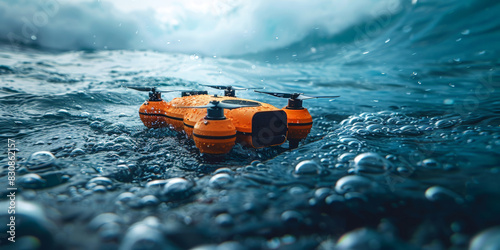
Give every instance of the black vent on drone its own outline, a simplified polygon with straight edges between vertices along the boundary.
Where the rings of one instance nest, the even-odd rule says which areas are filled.
[[[208,93],[208,91],[183,91],[181,94],[182,97],[188,96],[199,95],[207,95]]]

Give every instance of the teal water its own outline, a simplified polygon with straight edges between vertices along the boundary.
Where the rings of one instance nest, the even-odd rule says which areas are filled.
[[[0,227],[1,248],[36,249],[71,248],[94,249],[181,249],[199,247],[203,249],[423,249],[497,249],[500,236],[500,184],[500,100],[499,89],[500,21],[496,16],[500,7],[495,1],[364,1],[356,4],[340,1],[334,7],[324,0],[309,4],[225,2],[217,16],[192,16],[182,7],[178,25],[153,26],[145,13],[127,16],[121,15],[108,3],[48,5],[48,1],[29,6],[26,1],[0,1],[0,41],[0,133],[5,145],[1,156],[0,219],[8,223],[7,202],[8,168],[7,139],[16,140],[18,202],[15,243],[7,244],[4,226]],[[203,88],[200,84],[228,84],[243,87],[265,87],[265,91],[300,92],[312,95],[341,95],[336,99],[316,99],[303,101],[315,121],[311,133],[294,151],[286,146],[256,150],[237,146],[223,159],[213,160],[201,156],[195,146],[181,134],[167,129],[145,129],[136,112],[148,95],[125,88],[129,85],[156,86],[166,89],[198,89],[221,95],[217,90]],[[18,16],[31,17],[46,6],[47,24],[29,30]],[[241,90],[236,95],[284,107],[287,100]],[[162,96],[167,100],[177,97],[177,93],[167,93]],[[70,24],[74,18],[81,21],[76,27]],[[249,32],[233,34],[245,27]]]

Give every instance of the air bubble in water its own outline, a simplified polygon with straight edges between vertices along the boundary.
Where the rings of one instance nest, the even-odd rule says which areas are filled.
[[[319,173],[320,169],[320,167],[315,161],[309,160],[305,160],[296,165],[295,170],[295,174],[300,175],[308,175],[315,174]]]
[[[281,220],[285,223],[290,224],[294,224],[302,222],[303,218],[302,214],[301,214],[298,212],[293,210],[289,210],[284,212],[281,214]]]
[[[33,153],[29,158],[27,162],[27,168],[31,170],[44,168],[49,166],[53,164],[55,162],[56,158],[51,152],[45,151],[38,151],[40,152]]]
[[[229,174],[233,174],[234,172],[230,169],[226,167],[222,167],[224,168],[218,168],[218,169],[214,171],[214,174],[224,173]],[[252,166],[255,166],[260,163],[260,162],[256,160],[251,162]]]
[[[397,160],[397,156],[390,154],[388,156],[387,154],[385,158],[390,161],[396,161]]]
[[[417,127],[413,125],[408,125],[401,127],[399,132],[404,135],[417,135],[421,133]]]
[[[91,190],[95,193],[99,193],[101,194],[106,192],[107,190],[108,189],[104,186],[102,185],[98,185],[91,188]]]
[[[378,249],[396,249],[398,248],[395,243],[385,236],[374,230],[365,228],[360,228],[347,233],[342,236],[338,241],[335,249]]]
[[[119,249],[122,250],[145,249],[176,249],[173,245],[165,239],[165,237],[160,229],[161,225],[159,221],[156,217],[148,217],[143,220],[132,225],[127,231],[123,239]]]
[[[106,177],[102,177],[102,176],[100,177],[96,177],[92,179],[87,182],[86,187],[88,189],[94,188],[96,186],[103,186],[107,188],[113,186],[113,184],[112,180]]]
[[[121,224],[123,222],[120,216],[119,216],[114,213],[104,213],[100,214],[93,219],[92,219],[88,225],[89,229],[95,231],[97,230],[104,225],[110,223],[117,223]]]
[[[59,109],[57,112],[59,115],[68,116],[70,115],[69,111],[65,109]]]
[[[385,171],[389,169],[389,163],[386,159],[375,153],[363,153],[355,157],[354,162],[354,166],[356,173],[376,174],[380,174],[385,173]]]
[[[443,201],[447,201],[451,200],[456,202],[457,203],[462,203],[465,201],[459,195],[450,190],[443,187],[438,186],[435,186],[428,188],[425,193],[425,196],[428,200],[436,202]]]
[[[56,226],[49,220],[45,214],[45,210],[38,204],[16,199],[15,204],[15,244],[5,246],[2,239],[2,249],[24,249],[17,246],[22,246],[26,249],[55,249],[56,247],[54,243],[54,233],[56,233]],[[14,215],[8,213],[9,209],[6,209],[10,206],[9,201],[0,201],[0,219],[1,217],[3,222],[9,222],[3,218],[8,218]],[[32,241],[31,245],[25,241],[22,243],[23,239],[28,239]],[[53,218],[56,214],[52,214],[51,219],[58,219],[57,216]],[[6,228],[5,223],[2,228]],[[2,232],[6,234],[6,230]],[[17,236],[21,237],[18,240]]]
[[[352,153],[345,153],[341,155],[338,158],[338,162],[343,163],[347,163],[352,160],[356,157],[356,154]]]
[[[362,193],[368,191],[374,187],[374,186],[373,182],[369,179],[365,177],[359,176],[344,176],[336,182],[335,189],[336,192],[340,194],[344,194],[348,192],[358,192]]]
[[[403,176],[408,176],[412,174],[413,172],[413,170],[409,168],[404,166],[399,166],[401,167],[397,167],[397,169],[396,169],[399,174]]]
[[[435,123],[435,127],[440,129],[445,128],[451,127],[455,125],[456,123],[456,121],[452,119],[443,119],[441,120],[440,120]]]
[[[175,199],[181,199],[190,195],[190,191],[193,186],[193,183],[183,178],[170,178],[172,179],[168,179],[168,181],[163,189],[163,195]]]
[[[234,223],[233,217],[230,215],[226,213],[223,213],[216,216],[215,220],[216,224],[222,227],[228,227],[233,225]]]
[[[151,181],[148,181],[150,182],[146,183],[145,188],[147,188],[153,190],[159,190],[164,187],[168,180],[155,180]]]
[[[118,203],[122,203],[126,204],[135,200],[137,197],[136,195],[130,192],[123,192],[125,193],[121,193],[116,199],[117,204]]]
[[[319,200],[322,200],[331,194],[332,190],[329,188],[328,188],[325,187],[317,189],[314,193],[314,197]]]
[[[496,227],[489,228],[483,231],[478,234],[471,240],[469,248],[471,250],[492,249],[500,249],[500,226],[496,226]]]
[[[84,155],[85,153],[83,149],[79,148],[75,148],[70,154],[72,156]]]
[[[367,125],[366,130],[369,132],[373,134],[380,134],[384,133],[383,128],[383,126],[379,124],[372,124],[368,126]]]
[[[142,197],[140,201],[140,203],[144,206],[155,206],[159,204],[160,202],[158,198],[156,196],[152,195],[147,195],[143,197]]]
[[[229,174],[225,173],[219,173],[215,175],[209,180],[209,185],[212,187],[217,188],[221,188],[233,181],[233,179]]]
[[[426,159],[418,163],[418,165],[423,167],[425,168],[432,169],[436,169],[440,168],[440,164],[435,159],[429,158],[430,159]]]
[[[337,194],[333,194],[328,196],[325,198],[325,203],[329,205],[338,205],[345,202],[345,201],[344,197]]]
[[[36,189],[45,187],[46,182],[40,175],[33,173],[29,173],[31,174],[27,174],[20,177],[18,182],[20,186],[24,187],[25,188]]]

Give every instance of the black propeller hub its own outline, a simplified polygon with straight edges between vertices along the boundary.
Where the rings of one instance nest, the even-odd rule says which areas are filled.
[[[228,97],[235,97],[235,90],[230,86],[225,90],[224,91],[224,95]]]
[[[290,98],[289,100],[288,98],[288,104],[286,108],[287,109],[303,109],[303,100],[299,99]]]
[[[161,96],[161,92],[156,92],[156,89],[154,88],[153,87],[149,93],[149,101],[160,101],[162,100]]]
[[[207,120],[223,120],[227,118],[224,115],[224,109],[220,107],[216,106],[208,108],[207,109],[207,116],[204,118]],[[212,101],[211,103],[215,105],[216,105],[220,102],[218,101]]]

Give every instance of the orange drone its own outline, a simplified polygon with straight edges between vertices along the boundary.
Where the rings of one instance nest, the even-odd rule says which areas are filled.
[[[254,92],[262,93],[289,99],[286,107],[279,109],[266,103],[235,97],[235,91],[250,89],[231,86],[224,86],[202,85],[214,88],[224,90],[224,96],[208,95],[208,91],[184,91],[172,90],[160,91],[153,87],[127,87],[136,90],[149,92],[149,99],[142,104],[139,110],[139,117],[147,128],[170,127],[177,131],[184,131],[188,137],[193,139],[200,152],[206,154],[227,154],[237,142],[247,147],[260,148],[281,145],[288,139],[290,148],[296,148],[300,140],[306,138],[310,131],[313,123],[312,118],[307,109],[302,106],[302,100],[316,98],[335,98],[339,96],[307,96],[300,93],[277,93],[258,91]],[[180,97],[167,102],[161,98],[161,92],[182,92]]]

